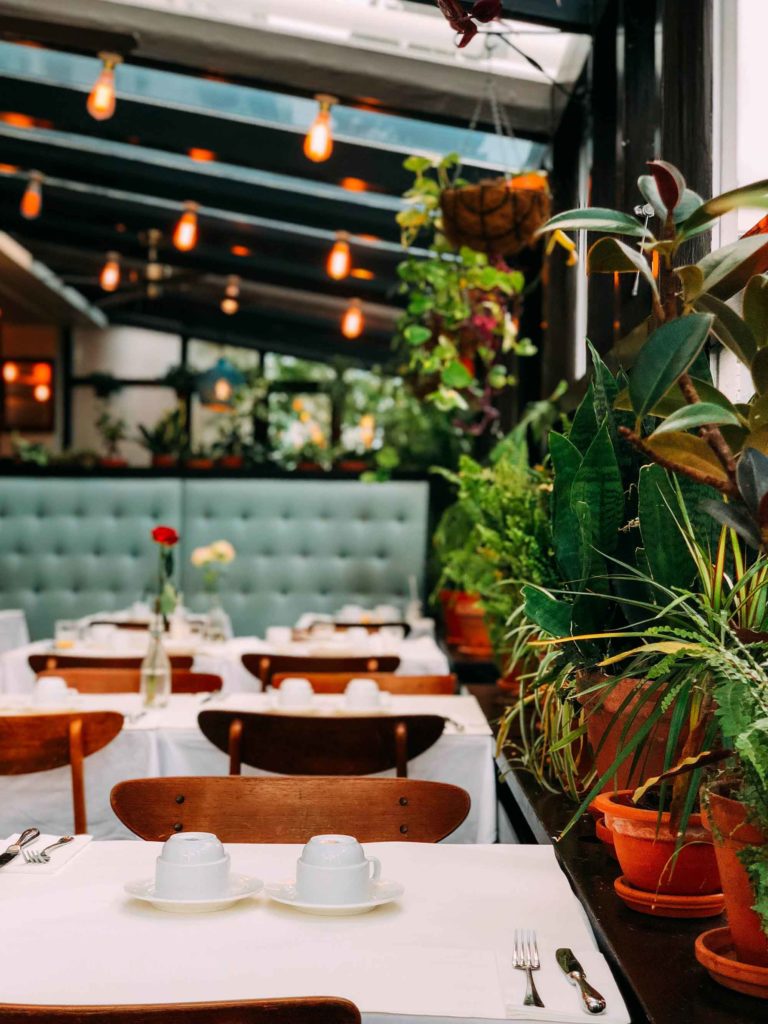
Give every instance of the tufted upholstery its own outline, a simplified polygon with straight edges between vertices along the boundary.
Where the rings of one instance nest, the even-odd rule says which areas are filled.
[[[200,611],[206,607],[200,572],[188,564],[192,548],[225,537],[237,548],[238,560],[228,569],[223,601],[237,633],[261,633],[269,625],[292,625],[304,611],[332,612],[344,604],[405,603],[409,573],[422,582],[426,545],[428,489],[422,482],[392,482],[374,485],[345,481],[180,479],[120,479],[4,477],[0,479],[0,607],[24,608],[33,638],[51,635],[53,620],[126,607],[141,596],[152,578],[155,562],[148,532],[158,521],[178,526],[183,537],[178,562],[185,603]]]

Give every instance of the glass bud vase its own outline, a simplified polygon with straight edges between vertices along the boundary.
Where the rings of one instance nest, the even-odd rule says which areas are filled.
[[[204,634],[206,640],[210,642],[222,642],[232,637],[232,628],[230,619],[223,607],[218,594],[212,594],[210,607],[205,621]]]
[[[140,675],[140,690],[143,708],[158,708],[167,706],[171,692],[172,677],[170,660],[163,646],[163,617],[157,614],[152,621],[149,633],[149,644],[147,653],[141,664]]]

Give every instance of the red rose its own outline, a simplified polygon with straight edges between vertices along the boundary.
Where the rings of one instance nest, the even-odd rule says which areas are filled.
[[[179,540],[179,535],[176,530],[168,526],[159,525],[152,530],[152,539],[157,543],[167,547],[171,547],[177,544]]]

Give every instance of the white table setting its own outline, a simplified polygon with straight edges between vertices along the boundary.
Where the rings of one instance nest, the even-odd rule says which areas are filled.
[[[609,1024],[630,1024],[630,1018],[607,963],[599,952],[584,913],[558,865],[552,847],[500,845],[453,846],[413,843],[359,843],[351,836],[318,836],[303,845],[222,844],[209,833],[178,833],[164,843],[95,841],[53,852],[49,863],[20,869],[18,857],[0,867],[0,892],[6,929],[13,938],[4,953],[3,1003],[48,1005],[105,1005],[244,1000],[325,994],[352,999],[369,1024],[394,1018],[409,1022],[513,1020],[575,1024],[588,1018],[578,989],[555,960],[556,949],[570,950],[607,1007],[597,1018]],[[535,932],[541,967],[533,972],[543,1006],[525,1006],[526,972],[513,967],[513,945],[518,931]],[[56,935],[55,948],[40,971],[40,942],[46,935]],[[12,832],[0,849],[17,838]]]
[[[433,746],[409,762],[410,777],[455,784],[470,792],[471,810],[465,822],[445,841],[451,843],[492,843],[496,837],[496,810],[494,750],[493,734],[475,696],[383,695],[378,710],[369,703],[351,707],[345,695],[305,695],[293,704],[290,684],[285,691],[262,693],[172,695],[166,708],[143,709],[139,694],[84,695],[64,690],[58,696],[43,679],[39,694],[0,694],[0,714],[25,714],[64,710],[121,712],[125,717],[124,728],[114,741],[85,760],[86,799],[89,831],[99,839],[117,839],[131,835],[111,812],[108,795],[116,783],[130,778],[228,774],[228,757],[209,742],[198,728],[197,717],[201,710],[212,708],[242,711],[311,714],[352,715],[361,713],[402,714],[437,714],[447,719],[444,733]],[[72,827],[70,769],[62,768],[45,772],[0,778],[0,834],[9,832],[20,818],[65,832]],[[244,765],[243,774],[264,774]]]

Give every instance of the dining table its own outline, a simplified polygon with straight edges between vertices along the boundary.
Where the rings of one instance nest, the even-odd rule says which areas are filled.
[[[273,901],[263,891],[213,913],[172,914],[130,897],[124,885],[153,878],[161,843],[77,840],[39,867],[16,860],[0,869],[0,898],[6,935],[0,1003],[50,1005],[115,1005],[244,1000],[319,995],[345,997],[357,1004],[367,1024],[509,1020],[577,1024],[587,1019],[577,991],[555,961],[555,949],[569,946],[608,1005],[599,1019],[606,1024],[632,1024],[608,964],[599,951],[584,912],[549,847],[514,845],[453,846],[402,842],[365,844],[365,853],[380,859],[382,878],[405,886],[399,899],[357,916],[316,916]],[[233,872],[268,882],[294,881],[300,846],[277,844],[226,844]],[[535,929],[541,962],[535,978],[544,1008],[524,1006],[525,974],[512,966],[515,929]],[[17,818],[16,831],[30,823]]]
[[[55,706],[26,694],[0,694],[0,716],[61,711],[116,711],[124,715],[124,726],[114,741],[85,760],[86,800],[89,832],[100,839],[118,839],[131,835],[110,809],[109,794],[115,783],[132,778],[228,774],[229,758],[204,737],[196,721],[201,710],[210,709],[281,713],[274,693],[257,693],[172,695],[166,708],[144,710],[139,694],[67,695]],[[494,743],[491,728],[474,695],[394,695],[382,714],[437,714],[447,719],[443,734],[433,746],[408,762],[409,777],[455,784],[470,792],[471,810],[463,824],[445,841],[451,843],[493,843],[497,835]],[[72,826],[70,769],[65,767],[38,773],[0,777],[0,834],[11,831],[20,817],[39,827],[45,825],[66,833]],[[315,695],[309,714],[345,715],[343,695]],[[242,774],[265,774],[245,765]]]
[[[274,643],[258,636],[240,636],[221,642],[207,642],[195,637],[163,640],[167,653],[193,656],[193,671],[217,674],[221,677],[223,689],[226,693],[260,692],[263,684],[241,662],[244,653],[303,655],[316,657],[348,655],[369,657],[396,655],[401,659],[396,673],[404,675],[448,674],[450,670],[446,654],[430,635],[401,638],[372,634],[364,637],[305,640]],[[147,643],[147,632],[135,630],[115,630],[109,646],[92,643],[85,639],[65,648],[57,648],[53,640],[45,639],[25,644],[0,654],[0,693],[13,694],[31,693],[36,677],[28,663],[30,654],[73,655],[103,660],[113,657],[143,656]]]

